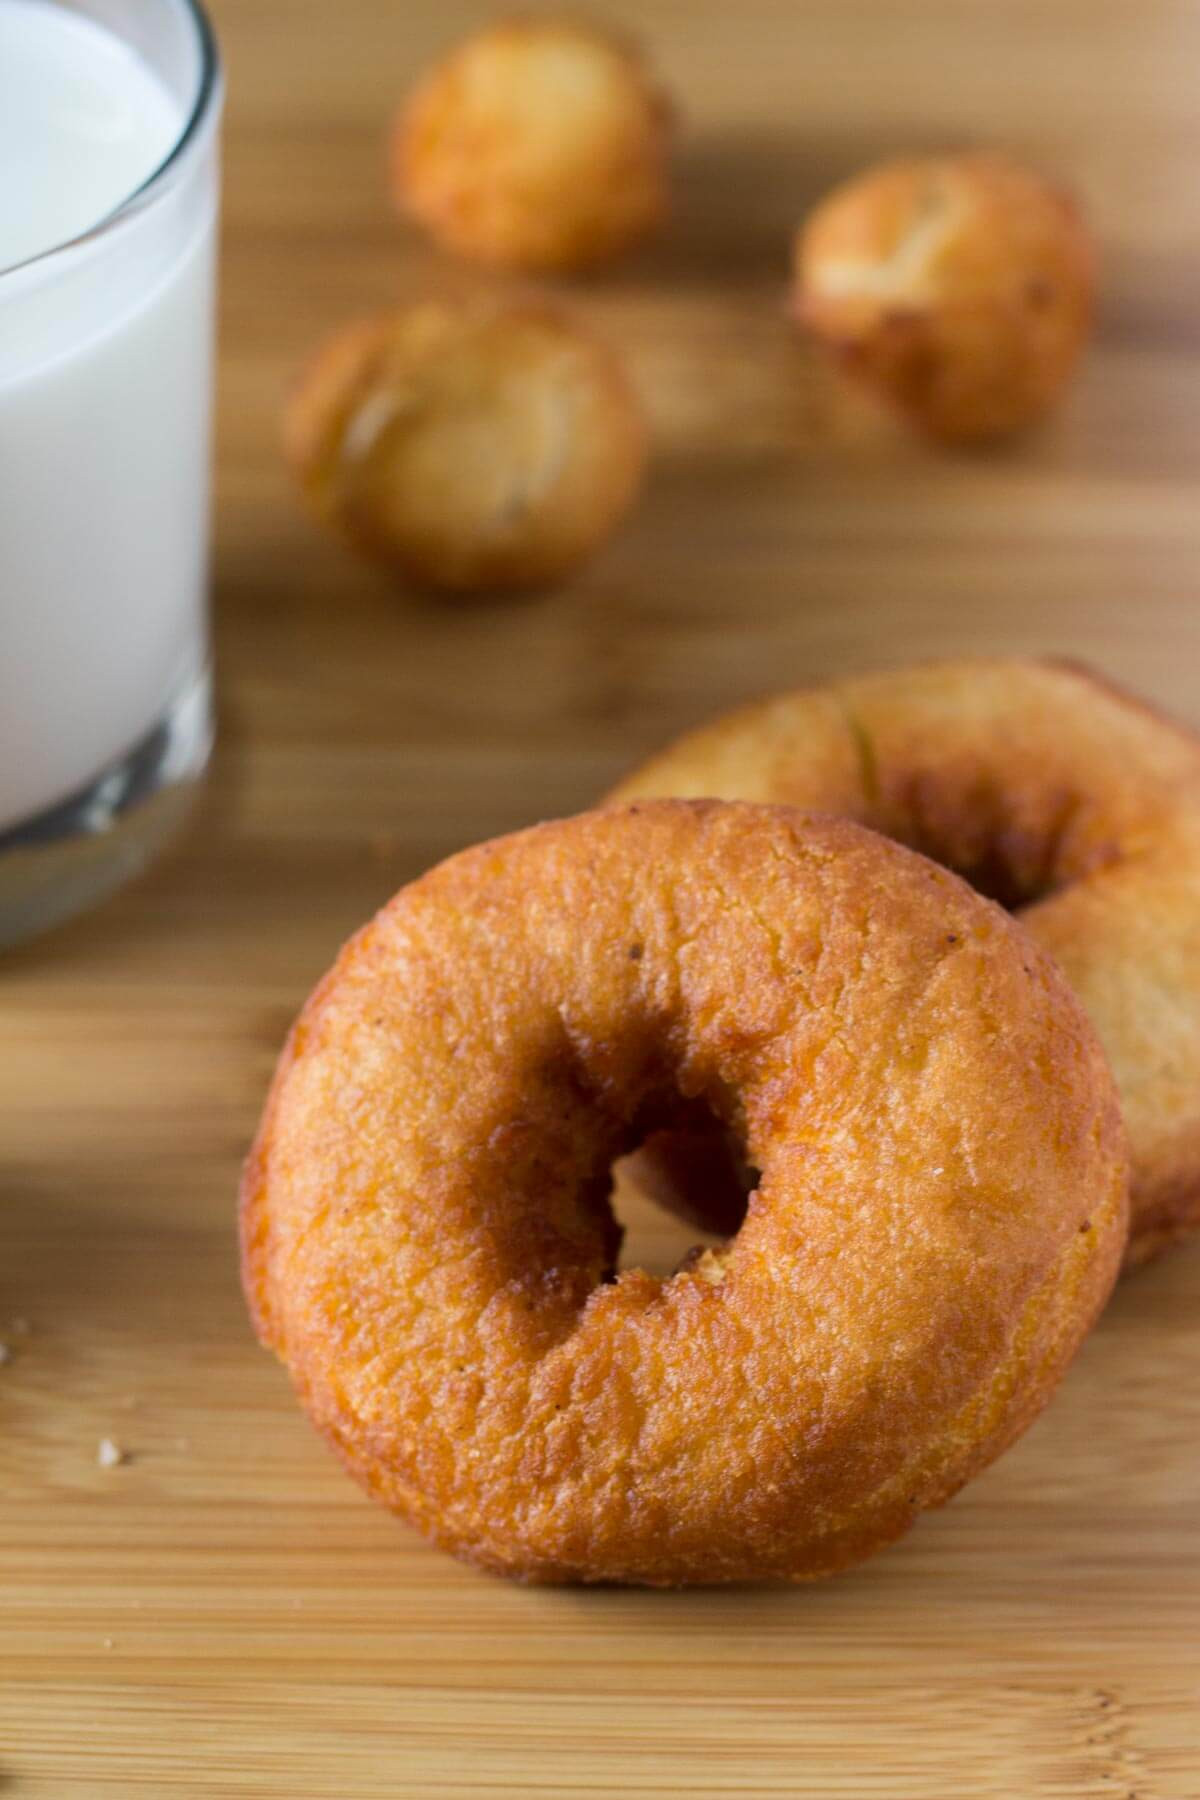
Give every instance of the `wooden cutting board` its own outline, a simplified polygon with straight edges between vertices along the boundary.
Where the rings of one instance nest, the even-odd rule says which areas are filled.
[[[681,727],[760,690],[892,658],[1031,648],[1081,654],[1200,722],[1200,6],[1176,0],[667,0],[604,8],[650,36],[686,116],[677,213],[671,233],[622,269],[563,292],[626,351],[653,418],[659,452],[646,502],[616,544],[568,589],[517,604],[454,608],[406,601],[308,527],[275,455],[279,399],[290,373],[326,326],[406,292],[486,285],[417,245],[391,218],[382,187],[381,137],[390,106],[427,52],[487,12],[462,0],[218,0],[230,76],[217,565],[222,746],[193,830],[151,876],[91,917],[0,963],[0,1338],[13,1353],[0,1372],[0,1800],[161,1796],[844,1796],[859,1800],[1184,1800],[1200,1790],[1200,1242],[1125,1283],[1047,1415],[999,1465],[898,1548],[850,1577],[813,1590],[679,1594],[524,1592],[448,1562],[366,1502],[331,1462],[248,1330],[238,1290],[231,1211],[237,1171],[285,1025],[341,939],[405,879],[466,841],[587,805],[627,762]],[[789,334],[782,293],[791,223],[828,181],[886,149],[969,139],[1013,144],[1076,179],[1091,203],[1106,245],[1100,340],[1067,412],[1011,451],[950,457],[917,446],[838,390]],[[631,1214],[631,1257],[670,1258],[673,1227]],[[97,1466],[104,1437],[128,1452],[119,1468]]]

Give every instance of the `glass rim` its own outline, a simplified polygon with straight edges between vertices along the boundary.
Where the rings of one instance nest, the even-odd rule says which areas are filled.
[[[0,266],[0,285],[17,275],[33,270],[76,248],[108,234],[126,218],[152,201],[200,134],[220,93],[221,67],[215,32],[201,0],[166,0],[183,11],[193,26],[200,57],[200,70],[194,100],[170,149],[137,187],[87,229],[14,263]]]

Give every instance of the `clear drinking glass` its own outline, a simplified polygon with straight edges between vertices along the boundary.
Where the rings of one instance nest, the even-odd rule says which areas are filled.
[[[129,198],[84,234],[0,272],[0,944],[11,943],[77,911],[136,872],[168,835],[206,763],[213,742],[207,596],[214,279],[221,79],[212,30],[194,0],[42,0],[93,22],[132,48],[178,103],[181,124],[172,149]]]

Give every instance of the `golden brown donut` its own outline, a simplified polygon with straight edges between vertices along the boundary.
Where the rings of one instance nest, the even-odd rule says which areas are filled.
[[[838,188],[814,211],[797,238],[795,265],[796,315],[848,370],[921,428],[943,440],[991,438],[1032,422],[1055,402],[1071,374],[1090,329],[1094,283],[1094,249],[1080,210],[1069,194],[1008,158],[991,152],[906,158],[881,165]]]
[[[568,16],[510,18],[477,31],[428,74],[399,118],[395,134],[394,185],[399,204],[451,250],[489,263],[542,271],[572,270],[607,260],[649,233],[666,211],[670,109],[637,48],[613,31]]]
[[[444,1547],[488,1568],[533,1580],[673,1584],[828,1575],[878,1550],[995,1456],[1039,1411],[1105,1299],[1120,1259],[1127,1224],[1125,1147],[1111,1077],[1087,1020],[1053,964],[1005,914],[946,871],[849,823],[749,805],[665,802],[549,823],[457,855],[400,893],[348,946],[301,1013],[280,1063],[242,1189],[243,1278],[260,1335],[286,1362],[308,1412],[365,1488]],[[664,1280],[636,1269],[615,1275],[619,1235],[608,1201],[613,1157],[701,1101],[738,1134],[762,1177],[738,1236]]]
[[[495,308],[427,302],[344,327],[322,347],[292,394],[285,421],[285,450],[311,509],[361,551],[418,584],[447,592],[501,591],[540,585],[565,576],[597,548],[629,507],[642,480],[646,443],[640,409],[615,356],[555,310],[527,305]]]
[[[1051,661],[979,660],[898,669],[766,700],[699,729],[650,761],[615,789],[616,801],[654,795],[705,795],[801,805],[854,818],[950,867],[1018,913],[1031,935],[1056,958],[1093,1020],[1118,1080],[1133,1153],[1131,1263],[1200,1224],[1200,739],[1081,667]],[[659,1199],[672,1178],[660,1168],[655,1179]]]

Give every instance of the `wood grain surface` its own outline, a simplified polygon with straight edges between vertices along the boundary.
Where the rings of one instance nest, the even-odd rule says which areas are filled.
[[[1200,1242],[1125,1283],[1048,1414],[997,1467],[891,1553],[840,1582],[809,1590],[674,1595],[524,1591],[460,1569],[370,1506],[331,1463],[248,1330],[237,1282],[231,1214],[236,1174],[285,1025],[341,939],[400,883],[466,841],[585,806],[630,760],[686,724],[763,689],[889,660],[969,650],[1051,649],[1084,656],[1200,722],[1200,5],[1169,0],[655,0],[602,8],[648,35],[685,114],[675,220],[654,247],[565,296],[624,349],[652,416],[658,451],[646,501],[613,546],[570,588],[516,604],[454,608],[406,600],[311,529],[292,500],[275,448],[281,392],[324,329],[401,293],[502,285],[439,260],[393,221],[382,185],[381,138],[390,107],[425,55],[486,12],[461,0],[216,0],[230,73],[216,572],[222,732],[215,770],[190,832],[150,876],[103,909],[0,963],[0,1409],[0,1798],[158,1796],[796,1795],[915,1800],[1195,1800],[1200,1775]],[[1007,143],[1069,174],[1088,196],[1104,242],[1100,339],[1066,411],[1048,429],[1001,453],[949,456],[917,445],[839,390],[788,332],[782,295],[791,224],[827,182],[882,151],[965,140]],[[631,1259],[669,1257],[672,1227],[633,1216]],[[97,1466],[105,1436],[129,1453],[119,1468]]]

